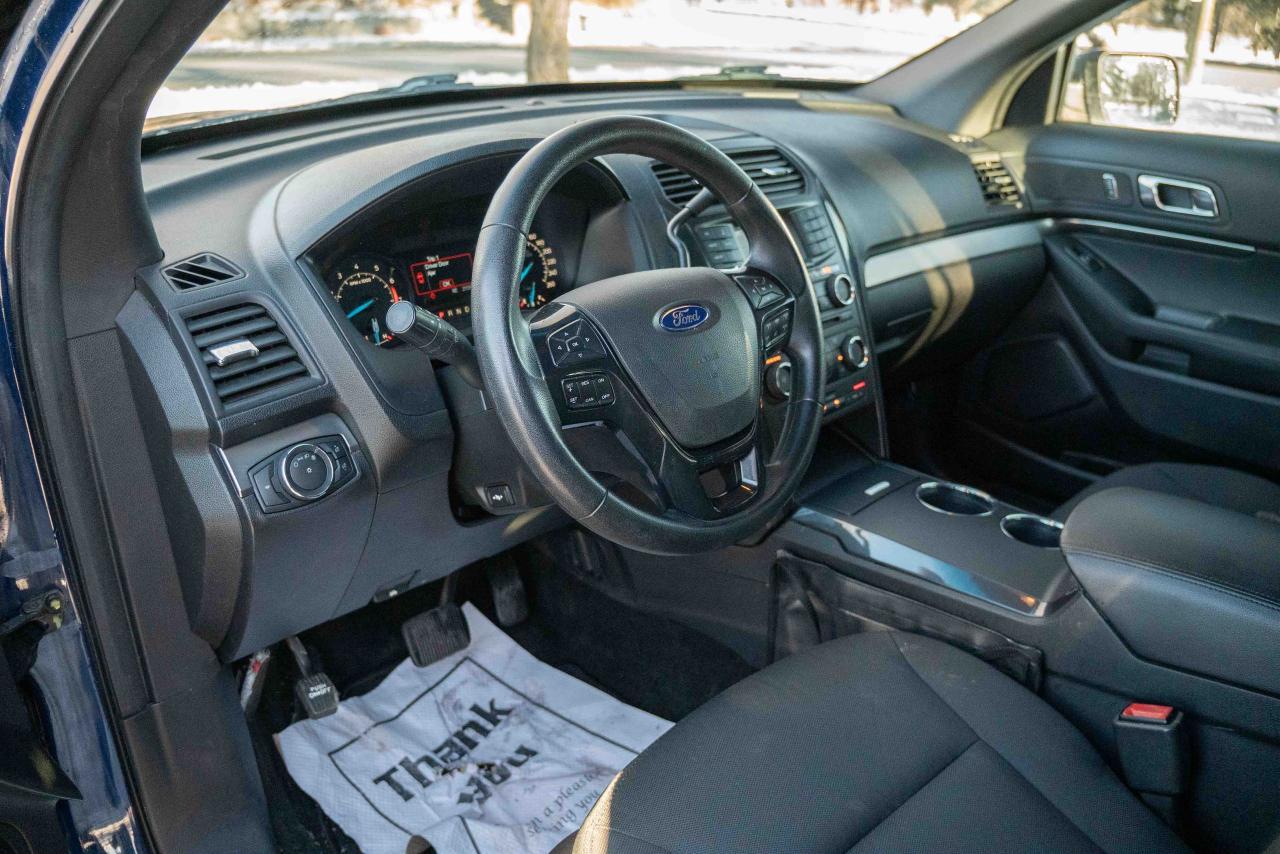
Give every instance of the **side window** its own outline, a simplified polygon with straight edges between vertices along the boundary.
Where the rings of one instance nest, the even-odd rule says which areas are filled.
[[[1058,120],[1085,123],[1280,141],[1280,0],[1143,0],[1075,39]]]

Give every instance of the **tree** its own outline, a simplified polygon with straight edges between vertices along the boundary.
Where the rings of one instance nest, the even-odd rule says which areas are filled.
[[[570,0],[530,0],[530,28],[526,51],[526,70],[528,83],[563,82],[568,81],[569,59],[568,28]]]
[[[1216,0],[1201,0],[1198,11],[1188,32],[1187,51],[1187,82],[1191,84],[1199,83],[1203,77],[1206,55],[1210,49],[1212,25],[1216,19]]]
[[[567,82],[569,67],[568,25],[571,0],[528,0],[530,7],[530,28],[526,51],[526,68],[528,83]],[[592,5],[607,8],[626,8],[632,6],[636,0],[588,0]]]

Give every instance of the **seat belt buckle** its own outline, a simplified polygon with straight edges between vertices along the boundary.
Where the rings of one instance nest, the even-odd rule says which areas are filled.
[[[1127,705],[1113,723],[1119,757],[1126,781],[1131,789],[1145,794],[1173,797],[1183,794],[1186,778],[1186,749],[1182,713],[1172,706],[1134,702]]]

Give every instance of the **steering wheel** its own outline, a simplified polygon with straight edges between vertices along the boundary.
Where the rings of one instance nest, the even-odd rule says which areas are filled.
[[[657,554],[687,554],[727,547],[760,531],[788,507],[811,459],[822,417],[821,390],[825,374],[820,317],[805,265],[779,214],[747,175],[724,154],[700,138],[669,123],[643,117],[607,117],[574,124],[540,141],[515,164],[492,199],[477,243],[472,293],[472,320],[482,378],[510,440],[552,499],[582,526],[622,546]],[[517,294],[527,235],[535,214],[550,189],[573,168],[592,158],[615,153],[646,155],[687,171],[713,192],[746,233],[751,250],[746,266],[731,274],[708,268],[680,268],[628,273],[576,287],[527,318],[519,311]],[[765,418],[762,376],[767,359],[789,357],[793,376],[784,419]]]

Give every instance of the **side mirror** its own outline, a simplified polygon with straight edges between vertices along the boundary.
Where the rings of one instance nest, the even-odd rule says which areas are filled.
[[[1100,50],[1085,54],[1083,74],[1085,105],[1090,121],[1102,124],[1135,126],[1152,125],[1169,126],[1177,121],[1180,105],[1180,71],[1176,59],[1165,55],[1109,52]]]

